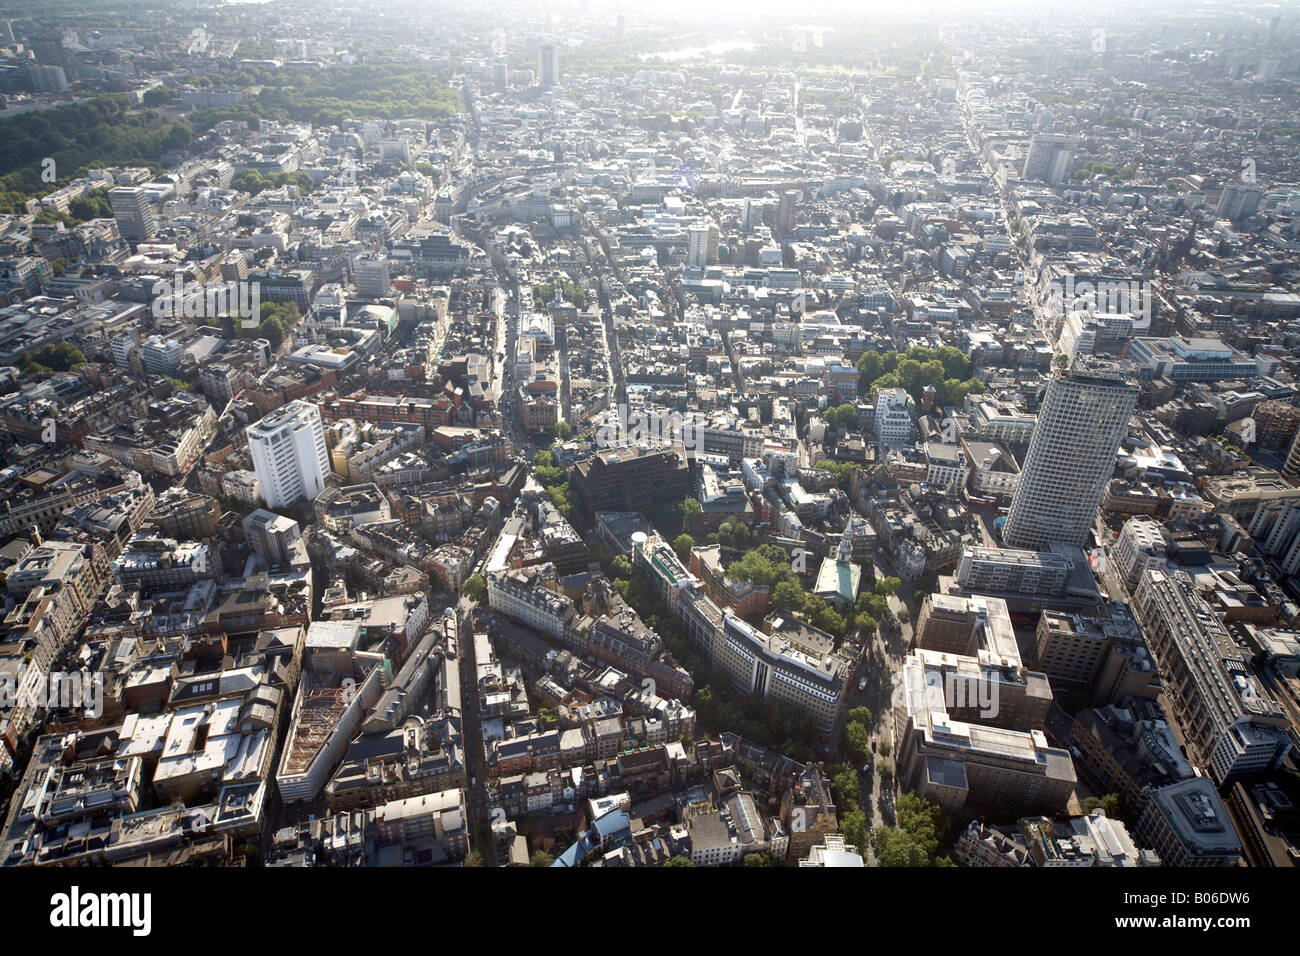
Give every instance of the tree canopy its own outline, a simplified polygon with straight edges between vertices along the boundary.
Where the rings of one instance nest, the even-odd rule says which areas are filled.
[[[158,169],[163,152],[188,148],[195,133],[185,120],[171,120],[151,110],[134,110],[131,98],[122,94],[109,94],[35,113],[0,119],[0,213],[22,213],[27,200],[45,195],[96,168],[112,166],[147,166]],[[46,182],[42,176],[47,158],[53,160],[56,182]]]
[[[897,798],[896,807],[897,827],[880,827],[873,837],[873,848],[880,866],[936,866],[953,865],[948,859],[938,859],[938,850],[952,822],[937,803],[910,793],[904,793]]]
[[[21,353],[16,366],[23,372],[49,373],[74,370],[85,364],[85,356],[77,347],[67,342],[46,344],[29,353]]]
[[[858,362],[860,390],[902,387],[920,404],[927,386],[934,386],[936,406],[960,405],[968,394],[985,392],[983,383],[972,377],[972,365],[957,347],[944,345],[934,349],[916,345],[903,353],[893,351],[881,352],[873,350],[864,352]]]
[[[481,574],[475,573],[468,578],[463,584],[461,589],[462,593],[471,600],[477,603],[481,603],[486,597],[486,582]]]

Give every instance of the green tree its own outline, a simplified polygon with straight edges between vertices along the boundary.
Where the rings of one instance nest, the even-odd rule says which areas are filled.
[[[900,578],[895,577],[885,577],[876,581],[874,585],[874,590],[876,594],[883,596],[891,596],[897,594],[901,584]]]
[[[544,488],[549,488],[555,486],[565,484],[565,474],[562,468],[551,466],[538,466],[534,468],[534,476]]]
[[[477,604],[481,604],[487,595],[486,583],[482,575],[477,572],[468,578],[463,584],[461,590],[464,595]]]
[[[701,524],[702,510],[700,503],[697,499],[687,497],[682,503],[682,521],[684,530],[689,533],[694,534],[698,533]]]
[[[665,867],[693,867],[694,864],[690,857],[685,855],[679,855],[671,858],[662,865]]]
[[[897,799],[896,810],[897,826],[880,828],[875,834],[874,845],[878,861],[883,866],[923,866],[950,865],[950,861],[937,859],[937,852],[951,825],[951,821],[938,804],[910,793],[904,793]]]
[[[533,867],[550,867],[554,861],[554,857],[549,853],[541,849],[537,849],[532,855],[530,859],[530,865]]]
[[[175,92],[163,86],[157,86],[145,91],[142,95],[141,100],[142,104],[146,107],[155,107],[171,101],[176,98]]]
[[[876,830],[873,839],[873,847],[878,865],[885,867],[924,867],[932,865],[921,845],[902,829],[891,827],[882,827]]]
[[[826,601],[822,598],[813,594],[807,594],[805,600],[804,614],[814,626],[839,638],[845,637],[847,629],[847,620]]]
[[[568,423],[562,420],[557,422],[554,429],[557,439],[563,441],[568,439],[573,433],[573,427]]]
[[[1083,800],[1081,805],[1084,815],[1090,814],[1097,809],[1102,809],[1108,818],[1115,819],[1121,818],[1123,807],[1122,799],[1119,794],[1110,793],[1100,797],[1090,797]]]
[[[553,504],[563,517],[568,519],[573,515],[574,507],[569,497],[567,485],[555,485],[547,489],[548,496]]]
[[[79,222],[85,222],[93,219],[113,217],[111,206],[108,200],[108,189],[99,189],[69,202],[69,213]]]
[[[876,380],[884,372],[881,355],[878,351],[872,350],[863,353],[859,359],[857,365],[860,375],[860,382],[870,383]]]
[[[85,364],[85,356],[77,347],[67,342],[46,344],[30,353],[21,353],[17,361],[17,365],[21,371],[48,372],[58,372],[75,370]]]
[[[770,604],[774,607],[798,613],[804,610],[805,603],[805,593],[798,583],[790,581],[782,581],[776,585],[771,593]]]
[[[675,552],[683,562],[688,562],[691,551],[696,545],[694,538],[690,534],[682,533],[673,540],[672,545]]]
[[[178,120],[169,126],[161,144],[163,151],[186,150],[194,140],[194,132],[189,123],[184,120]]]
[[[774,867],[772,857],[765,853],[750,853],[744,857],[743,865],[747,867]]]
[[[888,611],[888,603],[886,598],[873,592],[864,592],[859,595],[855,604],[855,613],[860,614],[869,614],[878,619],[884,616]]]
[[[827,471],[834,475],[838,486],[843,489],[848,489],[851,475],[856,466],[853,462],[836,462],[826,459],[820,459],[813,464],[815,469]]]
[[[746,553],[741,560],[730,565],[726,571],[726,576],[734,580],[749,581],[753,583],[771,588],[781,581],[797,581],[797,577],[790,565],[790,560],[785,551],[775,545],[763,545]]]
[[[851,721],[845,726],[844,737],[844,744],[856,763],[861,763],[866,760],[870,752],[870,733],[865,725],[857,721]]]
[[[865,854],[868,846],[868,834],[866,813],[858,807],[841,813],[839,819],[839,831],[844,838],[846,844],[857,847],[859,852]]]
[[[675,537],[683,531],[683,502],[667,502],[655,508],[652,515],[654,527],[664,536],[665,540]]]
[[[831,767],[829,774],[833,794],[837,806],[843,808],[857,808],[861,802],[861,793],[857,773],[854,768],[846,764],[838,764]]]

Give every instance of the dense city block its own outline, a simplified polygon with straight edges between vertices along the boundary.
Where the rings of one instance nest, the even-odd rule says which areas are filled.
[[[1162,10],[993,4],[988,10],[662,8],[590,0],[362,5],[293,0],[205,5],[86,0],[0,7],[0,867],[110,866],[329,867],[1295,867],[1300,856],[1300,188],[1300,10],[1231,3]]]

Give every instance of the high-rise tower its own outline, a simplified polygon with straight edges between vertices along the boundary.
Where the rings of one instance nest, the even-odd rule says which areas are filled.
[[[1120,365],[1095,361],[1077,361],[1072,369],[1057,374],[1049,383],[1003,534],[1004,541],[1012,547],[1044,551],[1052,541],[1078,546],[1085,542],[1107,482],[1113,472],[1117,449],[1124,436],[1139,390]]]
[[[323,491],[325,478],[330,474],[329,458],[320,411],[316,406],[307,402],[295,400],[276,410],[248,428],[247,435],[250,452],[267,507],[273,509],[306,499],[311,501]]]

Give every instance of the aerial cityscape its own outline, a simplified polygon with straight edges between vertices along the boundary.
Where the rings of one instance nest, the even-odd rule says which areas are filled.
[[[629,4],[619,0],[0,2],[0,867],[1039,868],[1295,868],[1300,850],[1300,4],[1259,2],[888,4]],[[75,885],[53,905],[52,926],[109,925]],[[1206,898],[1205,928],[1251,924]]]

